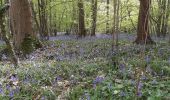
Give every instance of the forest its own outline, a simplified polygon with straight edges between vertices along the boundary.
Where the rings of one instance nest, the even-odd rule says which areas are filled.
[[[170,100],[170,0],[0,0],[0,100]]]

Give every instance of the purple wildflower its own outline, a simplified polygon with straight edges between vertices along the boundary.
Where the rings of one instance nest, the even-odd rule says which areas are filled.
[[[11,90],[9,94],[9,95],[11,98],[15,96],[14,95],[15,91],[13,90]]]
[[[143,83],[139,82],[138,86],[138,90],[139,88],[141,90],[143,86]]]
[[[17,87],[13,90],[15,93],[19,93],[20,89],[21,88]]]
[[[143,83],[139,82],[137,88],[137,96],[141,97],[142,95],[142,91]]]
[[[119,67],[120,72],[125,72],[125,66],[126,68],[125,64],[120,64]]]
[[[142,96],[142,92],[140,91],[138,91],[137,94],[138,97],[141,97]]]
[[[96,88],[96,84],[102,83],[101,82],[105,79],[102,77],[97,76],[93,82],[93,87]]]
[[[95,84],[100,83],[105,79],[103,77],[99,77],[97,76],[93,82]]]
[[[0,84],[0,94],[3,95],[4,95],[4,92],[2,86]]]
[[[45,97],[43,96],[42,95],[41,100],[45,100]]]
[[[10,91],[8,90],[10,90],[10,85],[8,83],[6,86],[6,90]]]
[[[126,96],[126,94],[123,90],[122,92],[121,90],[120,95],[122,97]]]
[[[144,75],[142,75],[141,78],[143,80],[147,80],[147,77]]]
[[[10,78],[10,80],[14,82],[18,80],[18,79],[16,75],[12,75]]]
[[[60,81],[61,79],[60,75],[59,77],[58,75],[55,79],[55,81]]]
[[[90,100],[90,94],[86,92],[84,93],[86,94],[84,94],[86,98],[86,100]]]
[[[145,58],[146,63],[150,63],[151,59],[151,58],[148,54]]]

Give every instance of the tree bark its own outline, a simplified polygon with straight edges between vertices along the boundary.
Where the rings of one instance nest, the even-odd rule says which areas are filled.
[[[107,35],[110,31],[109,30],[110,27],[109,26],[109,10],[110,0],[105,1],[107,2],[106,11],[107,9],[106,14],[107,19],[106,24],[106,33]]]
[[[8,52],[11,58],[11,62],[14,64],[15,68],[18,66],[18,59],[16,55],[15,54],[14,48],[13,45],[7,35],[5,28],[5,23],[4,25],[5,20],[5,16],[4,13],[7,12],[5,11],[9,9],[9,5],[6,5],[2,8],[0,8],[0,26],[2,37],[5,42],[7,46],[6,49],[10,51]]]
[[[17,49],[19,49],[21,45],[21,44],[26,36],[35,36],[34,32],[33,34],[32,21],[32,13],[29,0],[10,0],[10,5],[11,5],[9,9],[9,13],[12,29],[11,29],[13,34],[14,46]]]
[[[97,2],[99,1],[95,0],[92,0],[92,23],[91,36],[95,36],[96,28],[97,14]]]
[[[137,35],[137,37],[135,41],[136,44],[152,44],[154,43],[150,36],[149,31],[149,26],[148,28],[149,24],[149,21],[148,23],[149,19],[149,14],[150,0],[140,0],[140,6],[138,20]]]
[[[80,37],[84,36],[85,38],[86,34],[85,26],[84,15],[85,15],[84,12],[84,7],[83,0],[78,0],[79,16],[79,35]]]

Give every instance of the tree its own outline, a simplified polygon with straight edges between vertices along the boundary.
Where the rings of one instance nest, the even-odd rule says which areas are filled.
[[[168,30],[168,21],[170,13],[169,14],[170,9],[169,11],[170,5],[170,0],[158,0],[158,13],[157,17],[156,28],[157,36],[160,37],[160,36],[164,36],[168,33],[167,28]]]
[[[5,14],[4,13],[9,9],[9,5],[4,5],[6,6],[0,7],[0,26],[2,37],[5,42],[7,46],[5,50],[4,48],[5,52],[8,52],[10,57],[11,57],[11,60],[15,67],[19,66],[18,65],[18,60],[15,54],[14,50],[13,45],[10,40],[9,36],[7,36],[7,33],[5,29],[5,23],[4,25],[5,21]]]
[[[106,34],[110,33],[109,32],[109,10],[110,0],[105,1],[107,2],[106,11],[107,9],[106,14],[107,19],[106,24]]]
[[[11,27],[11,31],[13,35],[13,41],[15,49],[19,51],[22,50],[23,53],[26,54],[31,53],[33,50],[42,46],[40,42],[37,38],[36,40],[36,34],[34,34],[32,24],[33,26],[32,19],[32,14],[30,2],[29,1],[31,0],[10,0],[10,5],[11,5],[9,9],[9,14]]]
[[[94,36],[95,35],[96,27],[97,13],[97,2],[99,1],[95,0],[92,0],[92,23],[91,36]]]
[[[47,5],[45,0],[38,0],[38,4],[39,18],[40,27],[40,31],[39,32],[41,33],[39,33],[41,37],[41,39],[48,39],[49,38],[48,29],[47,20],[47,16],[46,7]]]
[[[149,14],[150,0],[140,0],[140,6],[138,20],[137,35],[137,37],[135,41],[136,44],[152,44],[154,43],[150,36],[149,31],[149,26],[148,28],[149,24],[148,22],[149,18]]]
[[[11,28],[13,36],[14,44],[15,48],[18,49],[21,47],[21,43],[23,42],[25,37],[28,36],[34,36],[33,32],[32,23],[32,14],[30,6],[29,0],[10,0],[10,5],[11,5],[9,9],[9,13],[11,21]]]
[[[78,0],[79,16],[79,32],[78,32],[80,37],[85,36],[86,36],[85,23],[84,19],[85,21],[84,16],[84,7],[83,0]]]

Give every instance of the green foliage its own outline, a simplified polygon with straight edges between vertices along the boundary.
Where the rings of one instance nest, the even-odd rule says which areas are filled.
[[[119,51],[117,55],[118,63],[116,69],[111,61],[112,55],[110,54],[112,39],[97,39],[95,40],[60,40],[53,42],[48,42],[49,49],[48,49],[37,54],[32,54],[33,58],[38,58],[36,59],[30,59],[30,61],[21,61],[21,67],[17,69],[11,68],[11,65],[6,63],[0,63],[1,68],[0,73],[0,79],[5,95],[5,96],[0,95],[0,98],[4,99],[9,99],[10,91],[6,89],[6,86],[12,83],[11,88],[17,86],[19,87],[19,92],[14,94],[13,99],[31,99],[36,98],[40,99],[45,98],[45,100],[51,100],[56,99],[63,94],[69,94],[63,96],[69,100],[87,99],[94,100],[101,100],[105,99],[110,100],[118,100],[120,99],[131,100],[136,98],[140,100],[152,100],[156,99],[159,100],[168,98],[169,94],[169,84],[170,84],[168,71],[169,65],[168,58],[170,54],[169,49],[169,44],[159,43],[153,46],[146,46],[146,51],[143,53],[147,56],[142,59],[141,52],[142,46],[136,45],[129,43],[125,40],[119,42]],[[134,71],[143,69],[143,68],[147,67],[147,72],[145,76],[141,76],[141,91],[142,95],[136,96],[137,79]],[[17,82],[15,83],[11,82],[10,76],[15,73],[17,76]],[[49,53],[57,55],[52,55],[55,59],[47,59]],[[59,57],[63,58],[58,60],[58,56]],[[62,93],[66,91],[69,93]]]
[[[25,37],[21,45],[21,49],[24,55],[32,53],[35,49],[40,48],[42,47],[42,43],[40,42],[41,41],[33,37],[29,36],[28,36],[26,37]]]

